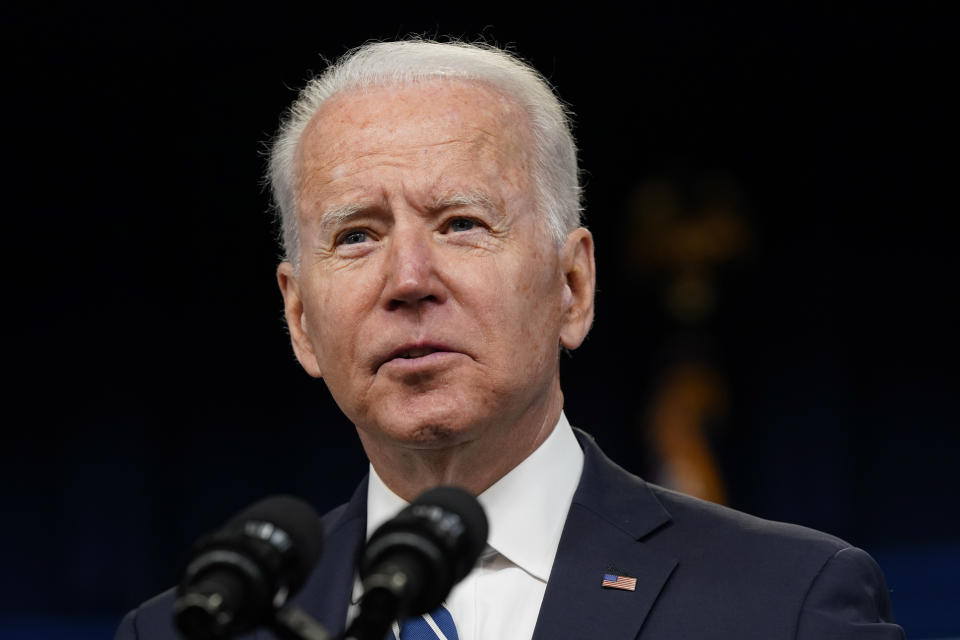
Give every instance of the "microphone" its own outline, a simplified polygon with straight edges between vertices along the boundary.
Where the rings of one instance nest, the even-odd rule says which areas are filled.
[[[486,544],[488,525],[484,512],[478,501],[466,491],[456,487],[446,486],[429,489],[392,519],[377,529],[370,539],[360,559],[359,572],[364,592],[360,605],[360,612],[343,637],[361,640],[384,640],[393,621],[429,612],[440,606],[454,585],[469,573]]]
[[[183,580],[179,586],[173,610],[176,625],[187,640],[211,640],[230,637],[258,626],[274,623],[277,612],[304,583],[320,558],[323,533],[319,516],[309,504],[295,497],[280,495],[266,498],[253,504],[235,516],[220,530],[199,540],[192,549]]]

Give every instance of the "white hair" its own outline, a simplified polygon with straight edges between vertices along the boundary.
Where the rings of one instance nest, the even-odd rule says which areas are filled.
[[[481,82],[490,85],[516,101],[527,114],[532,135],[534,161],[531,171],[535,196],[550,235],[561,245],[568,232],[581,225],[581,196],[575,143],[571,132],[570,115],[544,77],[532,67],[511,54],[490,45],[454,42],[444,43],[416,39],[403,41],[370,43],[351,50],[305,86],[286,114],[272,145],[269,163],[269,177],[278,214],[286,260],[299,265],[299,233],[296,186],[298,182],[297,149],[302,134],[321,105],[334,94],[350,89],[409,84],[440,78]]]

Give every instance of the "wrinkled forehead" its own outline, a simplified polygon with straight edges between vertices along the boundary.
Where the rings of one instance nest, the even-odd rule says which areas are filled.
[[[473,143],[497,154],[504,161],[528,173],[532,162],[532,136],[528,113],[515,99],[486,82],[444,77],[397,84],[379,84],[340,91],[322,104],[305,129],[297,148],[298,187],[306,174],[326,170],[345,158],[363,156],[402,146],[427,149],[449,141]]]

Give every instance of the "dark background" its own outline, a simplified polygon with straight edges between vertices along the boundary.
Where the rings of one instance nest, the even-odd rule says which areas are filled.
[[[574,110],[585,178],[587,222],[595,234],[599,274],[596,324],[585,345],[562,363],[568,418],[593,433],[616,461],[642,475],[652,468],[638,425],[666,364],[693,352],[721,373],[730,391],[730,410],[715,447],[734,507],[827,530],[871,551],[886,571],[896,613],[912,638],[960,635],[953,605],[959,600],[960,536],[955,459],[958,453],[956,236],[947,230],[958,209],[954,135],[956,71],[947,61],[954,21],[914,4],[832,8],[645,4],[626,9],[592,3],[564,10],[417,10],[366,4],[352,8],[124,6],[3,9],[4,82],[4,398],[7,409],[0,453],[0,635],[6,637],[105,637],[124,611],[177,581],[189,543],[256,498],[281,490],[311,499],[322,511],[345,500],[366,469],[356,437],[322,385],[303,374],[288,345],[274,273],[278,255],[266,192],[260,186],[265,144],[297,89],[323,62],[370,38],[448,34],[509,45],[548,76]],[[717,176],[737,189],[739,209],[753,231],[752,249],[717,272],[718,304],[709,322],[683,329],[664,312],[658,283],[629,269],[632,199],[640,183],[657,178],[688,187]]]

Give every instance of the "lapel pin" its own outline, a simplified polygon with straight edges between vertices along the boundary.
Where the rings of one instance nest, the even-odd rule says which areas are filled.
[[[637,579],[633,577],[606,573],[603,577],[602,587],[607,588],[618,589],[630,591],[635,591]]]

